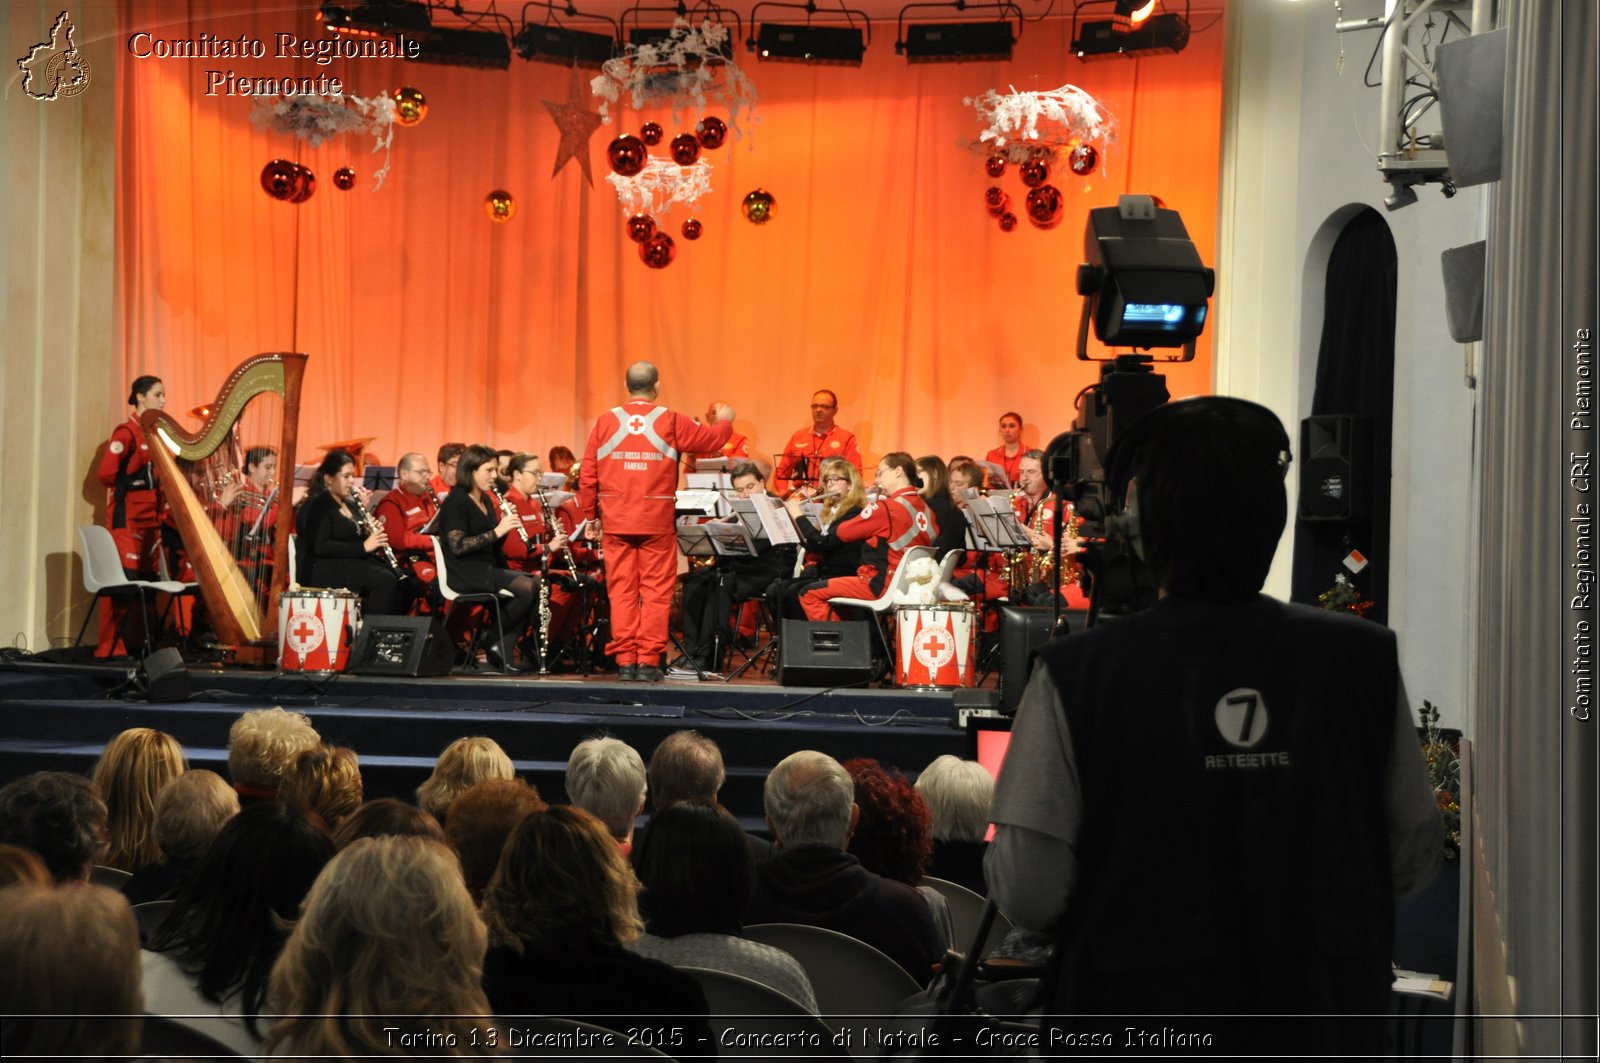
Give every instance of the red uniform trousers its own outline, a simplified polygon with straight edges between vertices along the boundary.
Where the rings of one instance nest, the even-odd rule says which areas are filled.
[[[606,588],[610,605],[611,639],[605,650],[619,666],[632,665],[657,666],[668,642],[669,614],[677,576],[677,542],[675,533],[620,535],[606,531],[601,534],[606,566]]]
[[[159,571],[159,552],[161,548],[161,526],[159,520],[152,518],[149,522],[128,520],[124,527],[110,529],[126,575],[130,578],[156,579]],[[135,648],[126,644],[126,639],[142,638],[144,631],[137,616],[129,616],[129,599],[102,598],[95,657],[110,657],[120,653],[131,654]],[[145,619],[152,637],[156,634],[158,617],[153,605]]]
[[[839,598],[876,599],[882,592],[881,584],[878,590],[873,590],[873,581],[877,578],[878,570],[871,566],[862,566],[855,575],[831,578],[822,586],[805,593],[800,599],[801,606],[810,621],[817,622],[838,619],[830,604],[832,599]]]

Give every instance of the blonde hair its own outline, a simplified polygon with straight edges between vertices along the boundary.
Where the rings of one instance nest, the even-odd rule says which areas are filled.
[[[279,789],[279,800],[286,804],[297,804],[317,814],[331,833],[363,803],[363,785],[357,755],[352,748],[322,744],[299,752],[283,775]]]
[[[159,847],[167,859],[199,860],[225,825],[241,810],[237,792],[215,773],[204,769],[193,769],[179,776],[163,788],[156,804],[155,829]]]
[[[598,817],[571,805],[556,805],[525,817],[507,841],[494,874],[484,894],[483,915],[493,942],[521,951],[552,952],[588,952],[600,947],[637,941],[644,929],[638,906],[639,883],[629,863]]]
[[[162,788],[187,770],[182,747],[173,736],[150,728],[134,728],[122,731],[107,744],[91,775],[107,808],[108,846],[102,858],[107,865],[132,872],[159,860],[161,853],[155,827],[157,798]]]
[[[266,1054],[288,1053],[298,1057],[410,1054],[394,1044],[385,1028],[432,1035],[429,1042],[451,1055],[490,1055],[483,1033],[491,1012],[480,984],[487,934],[464,885],[455,855],[442,843],[412,835],[358,839],[328,863],[308,894],[302,913],[272,970],[269,999],[281,1016],[264,1043]],[[451,1047],[441,1046],[450,1034]]]
[[[139,938],[136,921],[125,898],[108,888],[84,884],[60,888],[13,886],[0,892],[6,918],[0,921],[0,996],[7,1016],[0,1020],[0,1037],[9,1056],[137,1057],[141,1042],[143,1001]]]
[[[827,459],[821,466],[819,482],[831,476],[840,475],[848,477],[850,486],[843,495],[824,502],[820,514],[820,518],[824,524],[831,522],[837,515],[866,504],[865,485],[859,469],[852,463],[843,459]]]
[[[456,796],[479,781],[492,778],[511,779],[515,773],[513,762],[498,743],[488,737],[464,737],[454,741],[439,755],[432,773],[416,790],[418,804],[424,810],[443,820],[450,804]]]
[[[321,740],[307,716],[275,707],[243,713],[230,727],[228,743],[228,769],[233,784],[272,790],[276,790],[283,774],[299,751],[318,745]]]

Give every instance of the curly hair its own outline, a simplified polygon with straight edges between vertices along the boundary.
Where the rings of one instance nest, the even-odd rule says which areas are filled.
[[[304,909],[271,973],[271,998],[282,1015],[266,1039],[266,1054],[286,1052],[302,1058],[400,1054],[385,1027],[442,1039],[454,1034],[449,1054],[493,1055],[482,1034],[491,1013],[480,984],[487,935],[463,883],[456,858],[446,845],[426,838],[392,836],[359,839],[331,860],[308,894]]]
[[[518,824],[528,815],[548,807],[536,788],[521,779],[490,779],[479,782],[460,794],[452,804],[446,831],[447,840],[459,855],[465,882],[475,901],[480,901],[497,865],[506,841]]]
[[[899,772],[886,770],[874,758],[856,758],[843,763],[854,782],[855,802],[860,810],[857,826],[847,848],[866,868],[888,878],[914,886],[921,881],[932,856],[931,814],[911,781]]]
[[[601,821],[581,808],[558,804],[524,818],[508,840],[484,897],[483,915],[494,943],[532,952],[589,952],[601,946],[631,943],[639,938],[643,928],[638,906],[639,884],[633,871]]]
[[[228,742],[228,767],[230,778],[235,785],[275,791],[285,770],[299,751],[317,746],[321,740],[307,716],[275,707],[243,713],[230,728]]]
[[[174,736],[143,726],[122,731],[107,744],[91,775],[108,810],[108,844],[102,863],[131,872],[160,860],[161,852],[156,836],[155,813],[160,790],[187,770],[184,751]]]
[[[27,847],[39,855],[57,882],[86,877],[90,867],[98,860],[106,845],[107,809],[92,783],[81,776],[63,772],[37,772],[0,787],[0,842]]]
[[[286,770],[280,782],[279,799],[287,804],[298,804],[319,816],[330,831],[334,831],[362,805],[363,785],[357,754],[351,748],[322,744],[299,752]]]
[[[445,819],[450,804],[458,794],[478,782],[488,778],[509,779],[514,777],[515,769],[511,759],[497,742],[490,738],[473,736],[456,739],[439,755],[433,773],[416,789],[417,802],[420,807],[441,820]]]

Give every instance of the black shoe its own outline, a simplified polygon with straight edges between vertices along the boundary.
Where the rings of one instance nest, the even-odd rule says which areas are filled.
[[[636,681],[640,678],[638,666],[631,664],[619,665],[617,677],[619,681],[629,682]]]
[[[642,682],[660,682],[664,680],[665,674],[661,668],[653,666],[641,665],[636,668],[636,680]]]
[[[484,647],[485,660],[491,669],[504,673],[508,672],[512,669],[507,668],[505,659],[498,648]]]

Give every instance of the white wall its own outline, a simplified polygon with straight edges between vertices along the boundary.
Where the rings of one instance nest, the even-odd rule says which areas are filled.
[[[1381,203],[1388,189],[1376,173],[1378,90],[1362,86],[1362,72],[1377,40],[1375,31],[1337,36],[1326,6],[1261,0],[1230,6],[1230,49],[1219,260],[1228,283],[1219,286],[1217,392],[1256,398],[1278,411],[1295,438],[1299,419],[1309,414],[1321,322],[1322,268],[1338,228],[1363,204],[1385,214],[1398,254],[1389,624],[1399,633],[1404,674],[1413,707],[1428,699],[1441,708],[1444,726],[1465,727],[1468,681],[1473,392],[1464,381],[1465,348],[1448,337],[1439,256],[1443,250],[1483,238],[1482,191],[1468,188],[1447,201],[1434,185],[1420,189],[1418,203],[1389,214]],[[1286,536],[1268,589],[1286,595],[1290,551]],[[1380,0],[1346,2],[1345,19],[1381,14]],[[1341,44],[1346,54],[1342,78],[1337,69]]]

